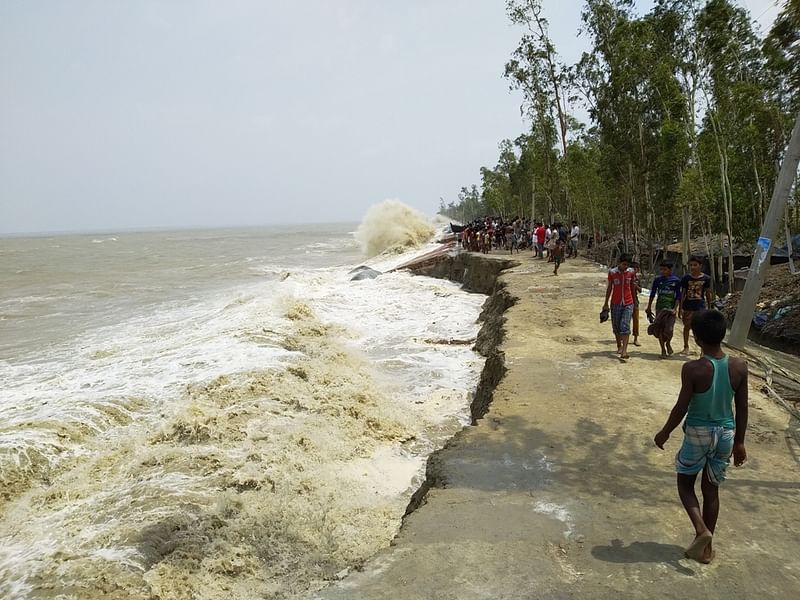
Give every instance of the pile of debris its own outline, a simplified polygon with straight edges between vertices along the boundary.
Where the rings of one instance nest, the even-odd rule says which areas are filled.
[[[785,351],[800,355],[800,275],[793,275],[790,271],[788,263],[769,267],[753,318],[753,324],[760,334],[760,342],[765,345],[772,346]],[[728,320],[732,323],[742,292],[736,292],[720,302],[720,308]]]

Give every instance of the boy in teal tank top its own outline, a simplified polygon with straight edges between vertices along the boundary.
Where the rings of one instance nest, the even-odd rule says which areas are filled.
[[[685,363],[682,370],[682,385],[677,402],[663,428],[654,437],[655,444],[662,450],[670,435],[686,416],[684,426],[685,438],[676,458],[677,484],[680,499],[695,529],[695,538],[686,551],[686,556],[706,564],[714,559],[712,542],[719,511],[719,484],[723,481],[732,454],[735,466],[740,466],[747,460],[744,442],[748,416],[748,370],[745,360],[725,355],[720,346],[726,332],[725,318],[718,311],[704,310],[694,314],[691,327],[696,340],[702,351],[702,358]],[[695,491],[696,477],[701,471],[702,511]]]

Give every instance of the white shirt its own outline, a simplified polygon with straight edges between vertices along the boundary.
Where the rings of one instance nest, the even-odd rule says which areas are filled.
[[[579,237],[580,233],[580,229],[577,225],[573,227],[571,231],[571,239],[576,239]]]

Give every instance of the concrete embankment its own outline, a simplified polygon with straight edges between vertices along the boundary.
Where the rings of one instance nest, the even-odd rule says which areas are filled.
[[[597,320],[605,283],[603,270],[584,260],[567,261],[556,279],[544,263],[524,257],[510,264],[507,258],[461,255],[427,266],[421,273],[460,280],[469,289],[489,294],[479,348],[497,363],[487,363],[473,409],[475,422],[429,460],[427,485],[417,496],[395,542],[356,572],[316,596],[322,598],[391,598],[418,599],[622,597],[709,598],[794,597],[800,587],[800,510],[799,425],[753,387],[751,391],[751,425],[747,439],[750,459],[744,468],[732,470],[721,492],[722,507],[715,545],[718,558],[708,567],[683,558],[683,549],[693,536],[674,489],[673,457],[682,437],[676,431],[664,453],[653,447],[652,436],[661,426],[678,392],[682,359],[659,360],[657,341],[645,338],[627,365],[616,359],[609,326]]]

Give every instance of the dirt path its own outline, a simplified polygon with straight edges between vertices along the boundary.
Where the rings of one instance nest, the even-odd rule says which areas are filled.
[[[716,538],[717,560],[708,567],[683,558],[683,549],[693,536],[674,489],[673,458],[682,438],[678,430],[663,453],[651,441],[672,407],[678,390],[681,359],[660,361],[656,339],[643,337],[643,348],[633,348],[631,362],[622,365],[616,358],[609,324],[598,323],[606,274],[595,265],[583,260],[567,261],[557,279],[538,261],[523,257],[521,265],[501,277],[510,292],[521,300],[507,312],[505,351],[508,372],[497,389],[489,413],[474,427],[468,428],[439,455],[442,484],[430,490],[425,504],[409,517],[394,544],[367,564],[319,596],[324,598],[485,599],[517,598],[711,598],[796,597],[800,588],[800,465],[797,458],[797,423],[755,389],[751,389],[751,422],[747,442],[750,459],[744,468],[732,470],[721,492],[721,514]]]

